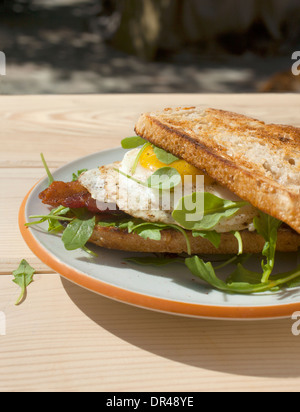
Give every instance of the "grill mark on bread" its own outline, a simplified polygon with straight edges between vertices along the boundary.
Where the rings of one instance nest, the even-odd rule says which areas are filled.
[[[236,171],[241,169],[241,167],[234,164],[228,159],[223,157],[215,152],[213,149],[194,139],[187,134],[175,128],[170,127],[157,119],[151,119],[151,121],[164,130],[168,133],[174,133],[181,139],[183,139],[188,142],[195,147],[195,149],[199,148],[202,152],[209,156],[214,158],[218,162],[222,163],[223,166],[232,170],[232,176],[229,176],[229,180],[228,185],[234,178]],[[205,173],[208,174],[207,170],[208,170],[209,165],[205,166],[202,166],[200,157],[196,161],[193,156],[189,159],[189,163]],[[160,141],[156,139],[152,136],[146,135],[141,136],[141,132],[140,135],[138,130],[135,126],[135,132],[140,136],[145,138],[158,147],[166,150],[166,147]],[[172,150],[172,154],[185,160],[181,150],[176,150],[183,146],[177,146]],[[224,182],[219,180],[218,176],[216,175],[210,170],[210,176],[214,178],[217,182],[222,184]],[[250,177],[251,173],[246,169],[244,169],[244,173]],[[228,186],[229,189],[234,189],[232,186]],[[263,182],[259,181],[259,185],[261,186]],[[222,149],[220,145],[218,149]]]

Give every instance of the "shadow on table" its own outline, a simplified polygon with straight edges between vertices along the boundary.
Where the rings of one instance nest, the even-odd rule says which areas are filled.
[[[259,377],[291,378],[300,376],[300,362],[299,339],[291,333],[292,320],[245,321],[224,321],[187,318],[149,311],[111,300],[83,289],[62,278],[62,284],[70,298],[82,312],[97,324],[119,338],[133,345],[156,355],[184,364],[204,369],[239,375]]]

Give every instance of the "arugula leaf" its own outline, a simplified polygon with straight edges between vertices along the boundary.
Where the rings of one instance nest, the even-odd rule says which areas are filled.
[[[98,255],[96,253],[89,249],[85,246],[84,245],[81,249],[90,255],[94,257],[98,257]]]
[[[188,258],[184,261],[186,265],[189,269],[195,276],[199,277],[206,282],[211,285],[218,289],[223,290],[227,290],[227,285],[221,280],[216,276],[215,271],[210,261],[206,263],[201,259],[197,256],[193,256],[195,257]]]
[[[99,221],[98,223],[97,221],[97,225],[99,225],[101,227],[116,227],[117,225],[117,223],[115,222],[103,222]]]
[[[213,229],[218,224],[221,219],[228,218],[237,213],[241,208],[247,204],[247,202],[239,201],[241,202],[236,202],[220,198],[210,193],[205,192],[203,193],[196,192],[192,194],[181,198],[172,215],[175,221],[188,230],[205,231]],[[191,204],[193,208],[190,209]]]
[[[137,220],[136,222],[132,221],[127,222],[120,225],[121,228],[127,228],[128,232],[129,233],[133,233],[137,234],[143,238],[146,239],[157,240],[157,241],[161,240],[161,231],[166,229],[167,225],[159,223],[144,222],[144,221]]]
[[[66,250],[70,251],[82,248],[84,248],[86,244],[89,240],[92,235],[96,222],[94,217],[91,219],[85,220],[81,220],[77,218],[72,221],[66,228],[63,233],[62,240],[66,249]]]
[[[132,180],[138,184],[142,185],[143,186],[148,187],[147,183],[144,182],[137,179],[136,179],[130,175],[125,173],[126,172],[124,172],[117,168],[113,168],[113,170],[125,177]]]
[[[258,234],[262,236],[265,241],[265,245],[262,254],[265,258],[262,262],[262,267],[263,271],[262,282],[267,282],[273,270],[275,262],[276,246],[278,234],[278,230],[282,223],[282,222],[260,211],[259,217],[254,218],[254,226]]]
[[[52,210],[48,216],[48,224],[49,222],[48,232],[53,232],[58,233],[56,232],[61,232],[65,229],[64,227],[61,223],[61,221],[71,221],[70,218],[65,218],[68,220],[64,220],[66,215],[68,215],[71,209],[61,206]],[[58,220],[57,216],[58,217],[60,218]]]
[[[25,297],[26,289],[33,280],[33,276],[35,272],[35,269],[30,266],[28,262],[24,259],[23,259],[20,264],[17,270],[14,271],[13,274],[15,278],[13,281],[15,283],[19,286],[21,287],[21,293],[15,304],[15,305],[19,305]]]
[[[136,158],[132,168],[131,171],[132,175],[133,174],[135,173],[140,159],[144,151],[150,146],[151,146],[151,143],[148,142],[143,145],[143,146],[140,150]]]
[[[238,253],[236,254],[241,255],[243,254],[243,243],[241,235],[242,234],[238,231],[234,231],[236,232],[233,232],[233,234],[237,240],[238,242]]]
[[[147,240],[148,239],[153,240],[157,240],[157,241],[161,240],[161,230],[163,230],[163,229],[147,227],[143,227],[145,228],[140,228],[135,230],[135,234],[136,233],[143,238]]]
[[[173,168],[169,167],[164,167],[159,169],[155,172],[148,178],[146,182],[141,181],[128,174],[125,173],[119,169],[116,168],[112,169],[127,178],[132,180],[138,184],[148,188],[151,188],[161,190],[169,190],[173,188],[178,185],[181,181],[181,176],[177,170]]]
[[[49,226],[47,231],[52,233],[63,232],[62,240],[67,250],[74,250],[78,248],[82,248],[86,252],[93,256],[97,256],[95,253],[88,249],[85,245],[92,234],[95,224],[95,217],[84,208],[78,209],[72,209],[61,206],[51,210],[50,215],[44,215],[30,216],[30,218],[37,218],[41,220],[24,224],[28,227],[48,221]],[[69,226],[65,227],[60,222],[67,222]]]
[[[54,182],[54,178],[53,177],[45,160],[43,153],[40,154],[40,155],[45,169],[48,176],[48,182],[49,186]]]
[[[144,145],[146,141],[142,138],[138,136],[133,136],[135,137],[129,137],[122,140],[121,143],[123,149],[133,149],[138,147]]]
[[[139,265],[144,266],[165,266],[169,264],[178,263],[184,263],[184,260],[179,257],[174,258],[164,257],[156,257],[150,256],[152,257],[138,257],[126,258],[125,261]]]
[[[177,186],[182,182],[181,176],[177,170],[173,168],[169,167],[163,167],[154,172],[148,179],[147,182],[147,186],[155,189],[164,190],[168,190],[172,189]]]
[[[77,173],[73,173],[72,178],[73,183],[75,181],[77,181],[81,174],[87,171],[89,169],[80,169],[82,170],[78,170]]]
[[[219,233],[215,231],[199,231],[193,230],[192,234],[194,238],[200,236],[208,240],[218,249],[220,245],[221,241],[221,233]]]
[[[161,240],[161,231],[165,229],[165,225],[155,224],[145,222],[145,223],[136,224],[136,226],[133,222],[129,222],[128,227],[128,233],[135,233],[145,239],[157,240],[157,241]]]
[[[235,271],[229,276],[225,282],[218,278],[214,269],[211,263],[206,263],[197,256],[185,260],[186,264],[193,274],[197,276],[219,290],[236,293],[244,293],[244,294],[278,290],[283,285],[289,286],[292,285],[298,285],[300,281],[300,265],[296,270],[276,275],[271,277],[275,262],[276,247],[278,230],[282,222],[270,216],[260,212],[260,215],[254,219],[254,225],[257,231],[265,240],[265,245],[262,253],[264,257],[262,264],[263,274],[246,269],[242,264],[242,261],[237,261],[233,258],[227,262],[237,264]],[[234,236],[237,238],[239,245],[239,252],[237,257],[242,255],[243,251],[242,239],[239,232],[233,232]],[[222,264],[219,268],[224,267]]]
[[[239,264],[236,272],[225,282],[218,278],[212,265],[210,262],[205,263],[204,261],[197,256],[185,259],[186,265],[193,274],[206,282],[218,290],[234,293],[247,294],[278,290],[279,287],[296,279],[300,278],[300,265],[293,271],[284,273],[274,279],[270,280],[266,283],[258,282],[258,273],[256,278],[252,279],[251,277],[254,272],[248,271]],[[258,283],[251,283],[257,281]]]
[[[161,231],[164,230],[173,229],[179,231],[184,237],[186,241],[187,249],[188,254],[191,255],[191,247],[189,238],[186,230],[176,225],[170,224],[158,223],[150,222],[146,222],[141,219],[135,219],[119,222],[98,222],[97,224],[103,227],[107,227],[111,226],[120,228],[121,229],[127,229],[129,233],[135,233],[144,238],[144,239],[161,240]]]
[[[251,284],[259,284],[261,281],[261,273],[259,272],[255,272],[247,269],[240,263],[238,263],[237,266],[236,270],[226,279],[226,283],[230,283],[228,284],[239,282],[245,282]]]
[[[134,136],[132,137],[128,137],[122,140],[121,142],[122,148],[127,149],[134,149],[143,145],[147,144],[147,146],[151,144],[144,139],[138,136]],[[158,160],[163,163],[167,165],[168,165],[180,159],[170,153],[167,152],[163,149],[159,148],[152,144],[154,152]]]
[[[252,255],[250,254],[245,254],[241,255],[236,255],[228,259],[224,262],[219,265],[214,267],[215,270],[219,270],[231,264],[237,264],[235,265],[241,264],[241,265],[245,263]]]
[[[49,226],[48,229],[49,232],[55,232],[59,231],[64,230],[64,228],[60,223],[60,221],[70,222],[74,219],[70,217],[66,217],[70,211],[70,209],[62,206],[60,206],[56,208],[51,210],[51,212],[47,215],[40,215],[30,216],[31,219],[39,219],[38,221],[30,222],[31,223],[26,223],[25,226],[28,227],[40,224],[46,222],[44,221],[48,221]]]
[[[153,146],[153,149],[156,156],[159,161],[167,165],[171,164],[176,161],[179,160],[178,158],[170,153],[167,152],[163,149]]]

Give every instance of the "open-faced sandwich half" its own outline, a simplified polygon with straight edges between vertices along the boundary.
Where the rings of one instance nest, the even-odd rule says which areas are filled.
[[[154,254],[145,259],[136,257],[135,261],[164,264],[174,260],[181,261],[196,275],[217,288],[226,291],[245,293],[276,290],[282,285],[295,285],[300,278],[300,268],[288,273],[274,273],[276,251],[285,252],[296,252],[300,245],[300,216],[298,212],[300,201],[300,129],[295,127],[269,124],[238,114],[214,109],[189,107],[170,109],[141,115],[135,126],[136,136],[123,139],[124,156],[122,160],[109,165],[103,165],[96,169],[82,171],[70,182],[50,181],[50,186],[39,195],[42,202],[53,208],[47,218],[50,223],[50,230],[63,231],[62,239],[67,250],[72,250],[81,247],[88,251],[87,243],[93,243],[103,248]],[[207,255],[224,255],[223,267],[229,262],[237,265],[234,271],[226,280],[219,279],[214,264],[207,260]],[[262,254],[262,272],[252,272],[244,265],[249,254]]]

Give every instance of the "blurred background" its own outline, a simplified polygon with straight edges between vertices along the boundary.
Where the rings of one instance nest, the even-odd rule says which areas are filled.
[[[293,51],[300,50],[300,0],[294,0],[6,0],[0,0],[0,50],[6,54],[7,63],[6,76],[0,76],[0,94],[129,93],[187,93],[300,92],[300,76],[293,76],[291,72]]]

